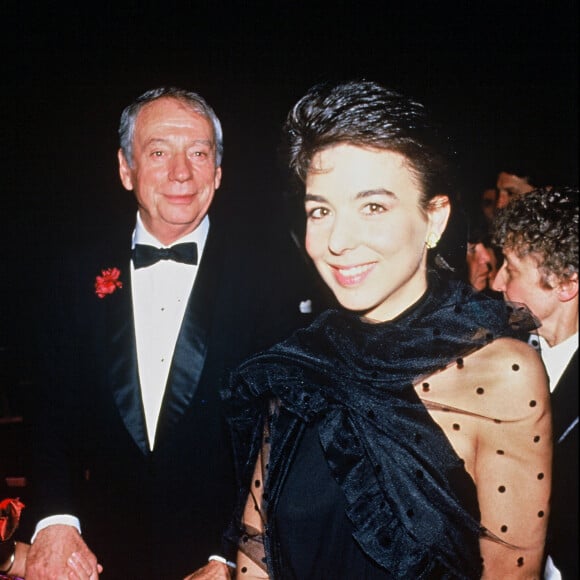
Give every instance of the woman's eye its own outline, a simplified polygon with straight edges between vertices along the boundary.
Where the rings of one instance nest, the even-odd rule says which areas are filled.
[[[384,206],[377,203],[369,203],[363,208],[363,212],[370,215],[379,213],[383,213],[386,210]]]
[[[327,208],[321,207],[317,207],[306,211],[308,212],[307,213],[308,218],[315,219],[320,219],[326,216],[329,212]]]

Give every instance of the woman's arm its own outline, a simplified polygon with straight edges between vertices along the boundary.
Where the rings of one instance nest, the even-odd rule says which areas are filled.
[[[492,420],[481,423],[477,435],[474,474],[483,526],[491,533],[480,540],[484,568],[483,578],[541,578],[544,547],[549,512],[552,448],[550,403],[546,374],[538,354],[525,344],[509,339],[501,339],[489,346],[488,362],[493,369],[493,382],[487,390],[487,402]]]
[[[236,577],[241,579],[264,580],[269,578],[266,568],[265,559],[265,553],[263,541],[264,525],[264,517],[261,509],[264,479],[263,462],[263,453],[259,453],[257,460],[250,489],[243,514],[243,524],[245,531],[240,540],[240,545],[237,555],[237,572]]]

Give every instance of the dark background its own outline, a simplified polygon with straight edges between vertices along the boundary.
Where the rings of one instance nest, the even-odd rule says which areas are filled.
[[[36,290],[45,282],[43,267],[50,255],[85,236],[104,235],[134,211],[131,197],[120,185],[116,168],[117,124],[122,108],[147,89],[167,83],[199,91],[213,105],[225,128],[224,178],[216,203],[252,227],[260,227],[261,220],[278,220],[283,212],[282,195],[287,185],[277,165],[279,130],[288,109],[314,83],[325,80],[372,79],[409,94],[428,104],[454,136],[461,164],[458,176],[464,201],[477,198],[483,189],[493,185],[504,160],[516,155],[534,160],[559,183],[578,183],[578,12],[576,0],[499,2],[358,1],[192,2],[119,1],[66,6],[62,3],[3,2],[0,20],[1,127],[2,133],[0,184],[1,201],[0,392],[4,402],[0,414],[21,409],[34,364],[30,349],[30,319]]]

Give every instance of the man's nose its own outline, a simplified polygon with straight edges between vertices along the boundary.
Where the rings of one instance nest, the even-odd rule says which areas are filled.
[[[494,278],[491,285],[493,290],[499,292],[503,292],[505,289],[505,265],[502,266],[497,273]]]
[[[180,182],[188,181],[192,178],[193,174],[190,163],[185,153],[177,153],[172,157],[169,175],[169,179]]]

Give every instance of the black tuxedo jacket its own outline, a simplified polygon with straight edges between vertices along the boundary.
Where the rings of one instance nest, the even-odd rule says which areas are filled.
[[[96,251],[79,251],[72,262],[64,258],[52,269],[56,279],[48,284],[41,345],[42,363],[34,422],[34,447],[33,498],[28,516],[36,518],[62,513],[79,515],[84,538],[106,569],[103,578],[180,578],[205,563],[210,554],[223,554],[222,533],[230,517],[235,490],[229,439],[222,414],[220,392],[229,374],[244,358],[287,336],[294,329],[310,322],[311,316],[299,313],[299,301],[311,298],[316,303],[313,275],[288,237],[272,233],[264,238],[226,227],[212,217],[208,239],[177,342],[158,422],[154,451],[149,451],[139,385],[132,308],[130,270],[130,229],[119,249],[108,239]],[[123,286],[100,300],[94,292],[95,278],[103,268],[119,267]]]
[[[579,456],[578,395],[579,386],[578,369],[578,351],[576,351],[552,394],[553,433],[554,447],[554,469],[553,474],[551,511],[547,545],[547,552],[552,558],[565,580],[578,577],[579,524],[578,515],[579,471],[578,460]]]

